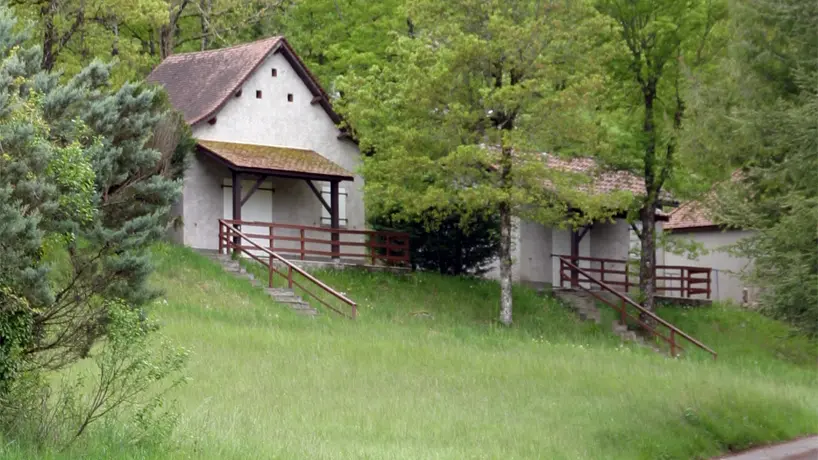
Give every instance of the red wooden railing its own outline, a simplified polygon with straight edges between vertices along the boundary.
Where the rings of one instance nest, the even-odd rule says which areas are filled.
[[[628,319],[640,325],[656,337],[669,344],[671,356],[676,357],[679,351],[685,350],[676,340],[680,336],[701,349],[709,353],[716,359],[717,353],[705,345],[634,301],[626,295],[619,292],[607,283],[597,279],[585,268],[581,268],[571,262],[571,258],[566,256],[557,256],[560,262],[561,287],[571,287],[562,285],[564,281],[570,281],[570,274],[565,277],[561,275],[567,271],[575,273],[581,278],[579,283],[576,287],[588,293],[601,302],[619,312],[620,322],[626,326]],[[603,290],[613,296],[616,300],[612,301],[602,295]],[[593,289],[583,286],[583,282],[596,286],[600,289]],[[639,312],[633,315],[633,311]]]
[[[657,282],[657,292],[687,298],[697,295],[704,294],[706,299],[711,299],[712,269],[708,267],[700,267],[673,265],[656,265],[655,270],[655,278]],[[566,257],[575,264],[582,267],[588,273],[597,274],[599,280],[611,286],[619,287],[621,292],[629,292],[631,287],[637,287],[639,283],[639,273],[631,270],[628,261],[616,259],[585,257],[575,257],[555,255],[555,257]],[[571,274],[564,276],[561,272],[560,283],[571,280]]]
[[[357,318],[357,304],[343,294],[338,292],[275,252],[255,242],[250,236],[243,233],[228,220],[219,219],[219,254],[229,254],[231,250],[236,254],[240,253],[258,262],[268,270],[268,286],[273,289],[275,276],[277,275],[285,280],[289,289],[297,288],[305,295],[310,297],[332,311],[346,317],[353,319]],[[339,308],[329,304],[332,299],[352,309],[350,314],[346,313]],[[317,292],[324,293],[324,299]],[[277,267],[276,263],[282,265]]]
[[[222,221],[239,229],[255,228],[256,232],[262,229],[262,233],[244,232],[247,237],[264,242],[259,244],[276,253],[290,255],[301,260],[328,258],[368,262],[374,265],[377,261],[389,265],[410,266],[409,234],[401,232],[336,229],[324,227],[222,219]],[[357,241],[344,240],[344,235]]]

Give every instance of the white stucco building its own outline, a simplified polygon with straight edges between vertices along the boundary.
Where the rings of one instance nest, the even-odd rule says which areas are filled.
[[[601,261],[582,260],[583,258],[606,259],[608,268],[615,271],[625,271],[624,263],[631,258],[632,250],[639,245],[638,238],[622,214],[609,220],[595,222],[582,228],[575,229],[545,226],[539,223],[518,219],[514,220],[514,231],[512,237],[513,281],[537,287],[560,286],[560,267],[556,255],[578,257],[580,267],[600,269]],[[550,155],[545,155],[548,167],[585,176],[589,179],[589,183],[581,186],[590,193],[601,195],[625,190],[636,196],[644,194],[644,183],[639,177],[623,171],[611,171],[600,168],[592,158],[561,159]],[[614,282],[624,282],[624,275],[610,272],[605,279]],[[661,232],[667,216],[661,213],[657,217],[657,232]],[[486,276],[492,278],[499,278],[499,269],[496,262]],[[657,263],[662,264],[662,254],[657,254]]]
[[[664,250],[662,256],[666,265],[689,265],[712,268],[713,286],[713,300],[730,300],[740,303],[755,301],[756,290],[741,279],[741,273],[752,267],[752,261],[744,257],[740,257],[730,253],[729,248],[743,238],[751,235],[751,231],[720,228],[712,222],[704,205],[696,200],[683,204],[671,213],[669,220],[664,227],[670,238],[691,240],[700,244],[706,252],[693,259]]]
[[[333,110],[328,96],[284,38],[274,37],[225,49],[172,55],[155,68],[147,79],[165,87],[173,106],[183,114],[198,142],[192,164],[186,173],[182,198],[176,210],[183,224],[176,234],[177,241],[194,248],[214,249],[219,246],[219,218],[319,228],[364,229],[363,179],[357,172],[361,159],[357,144],[337,126],[340,119]],[[305,243],[294,240],[303,229],[276,227],[276,248],[294,248]],[[269,227],[244,224],[241,231],[248,234],[268,235]],[[339,236],[343,239],[363,240],[363,236],[349,233]],[[309,241],[306,246],[330,251],[328,246]]]

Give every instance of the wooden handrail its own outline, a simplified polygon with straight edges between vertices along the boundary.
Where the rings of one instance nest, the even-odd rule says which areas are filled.
[[[410,234],[403,232],[387,232],[372,230],[352,230],[314,226],[225,219],[220,220],[225,225],[231,225],[235,228],[245,230],[244,237],[254,239],[274,252],[293,254],[305,261],[308,256],[357,259],[370,261],[373,265],[380,261],[387,265],[400,265],[409,267],[411,263],[410,242]],[[330,251],[316,248],[316,245],[324,245],[329,247]],[[293,252],[290,246],[297,246],[301,249]],[[286,244],[276,246],[276,242]]]
[[[564,257],[573,260],[595,262],[601,262],[623,264],[627,265],[630,262],[627,260],[619,259],[601,258],[584,256],[574,257],[564,254],[552,254],[553,257]],[[656,269],[682,269],[702,273],[713,270],[712,268],[706,267],[679,265],[655,265]]]
[[[717,358],[717,353],[702,343],[676,327],[640,305],[627,296],[615,290],[607,284],[594,278],[587,272],[570,261],[570,256],[555,256],[570,269],[582,275],[589,281],[597,285],[617,297],[625,303],[635,308],[640,312],[666,327],[675,334],[678,334],[700,348],[710,353],[714,358]],[[658,335],[656,331],[652,330],[655,335]],[[582,289],[590,291],[580,285]]]
[[[680,265],[656,265],[654,269],[655,279],[679,283],[681,287],[667,286],[657,286],[657,290],[666,291],[678,291],[682,297],[699,294],[704,294],[707,299],[711,299],[712,268]],[[630,261],[619,259],[602,258],[582,256],[574,257],[564,254],[551,254],[552,257],[565,258],[575,262],[583,262],[598,263],[598,268],[593,266],[584,268],[588,272],[601,274],[602,281],[606,281],[604,275],[624,275],[624,283],[620,281],[607,280],[613,285],[624,286],[626,293],[631,285],[630,280],[631,272],[628,267]],[[689,289],[694,284],[707,284],[707,289]],[[613,270],[609,268],[611,264],[624,266],[624,269]],[[706,275],[703,277],[692,275]],[[668,271],[674,274],[668,275]],[[577,280],[573,280],[574,285]],[[660,276],[661,271],[664,275]]]
[[[286,266],[291,270],[301,275],[324,291],[350,306],[352,309],[352,318],[354,319],[357,315],[357,304],[353,301],[342,294],[336,291],[310,274],[283,257],[267,248],[264,247],[255,242],[233,226],[229,220],[219,219],[220,227],[224,225],[233,236],[239,236],[256,248],[256,249],[265,253],[270,257],[280,262]],[[227,248],[234,247],[247,254],[257,260],[256,256],[250,253],[248,249],[240,245],[237,247],[229,242],[231,235],[224,235],[228,242]],[[271,264],[269,268],[270,270],[274,269]],[[222,237],[220,230],[220,241]]]
[[[408,239],[410,235],[404,232],[373,230],[354,230],[339,228],[335,229],[330,227],[312,226],[308,226],[292,224],[286,224],[266,222],[251,221],[224,219],[220,219],[223,223],[234,225],[241,225],[263,227],[273,227],[299,230],[318,231],[343,234],[368,235],[380,235],[404,238]]]

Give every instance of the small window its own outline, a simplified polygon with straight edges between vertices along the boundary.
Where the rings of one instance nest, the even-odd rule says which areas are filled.
[[[347,193],[344,188],[339,187],[339,225],[342,227],[346,227],[348,223],[347,219],[346,210]],[[326,208],[322,204],[321,209],[321,224],[325,226],[331,226],[331,217]],[[322,196],[327,203],[331,205],[331,190],[329,185],[327,185],[322,187]]]
[[[276,68],[272,68],[271,71],[271,76],[273,77],[277,77],[277,70]]]
[[[261,99],[262,97],[262,92],[261,90],[257,90],[256,93],[256,97],[257,99]]]
[[[292,93],[288,93],[287,98],[288,102],[293,102],[294,98],[294,97]]]
[[[239,90],[235,93],[235,97],[237,98],[241,97],[242,93],[242,90],[241,89]]]

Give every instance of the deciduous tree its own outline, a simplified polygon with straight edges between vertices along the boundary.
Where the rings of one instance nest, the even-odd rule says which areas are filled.
[[[596,9],[611,22],[610,28],[600,29],[605,33],[612,31],[613,46],[607,57],[608,72],[600,115],[605,147],[596,152],[610,167],[629,171],[643,178],[646,194],[632,204],[632,219],[642,225],[633,225],[641,241],[639,276],[645,307],[652,311],[655,305],[656,217],[663,204],[668,189],[678,192],[708,176],[707,170],[719,167],[689,151],[679,150],[679,138],[688,114],[686,100],[690,86],[712,76],[707,73],[724,48],[726,3],[720,0],[603,0],[596,2]]]
[[[454,209],[475,211],[488,209],[500,219],[500,246],[499,255],[501,296],[500,321],[507,325],[512,323],[512,217],[519,216],[550,224],[566,222],[568,206],[584,208],[586,213],[572,215],[578,220],[599,217],[607,208],[601,199],[593,207],[575,188],[558,186],[572,180],[546,168],[541,152],[566,147],[586,133],[585,124],[590,118],[582,95],[600,81],[581,71],[592,47],[590,30],[600,25],[583,5],[531,0],[513,2],[460,0],[445,2],[418,0],[409,3],[407,10],[412,23],[412,35],[397,37],[390,51],[391,59],[365,72],[344,77],[339,86],[346,94],[341,106],[353,130],[359,135],[362,149],[377,152],[365,162],[367,208],[371,214],[382,215],[398,208],[402,217],[408,220],[424,217],[432,229]],[[555,199],[553,190],[560,189],[560,199]]]

